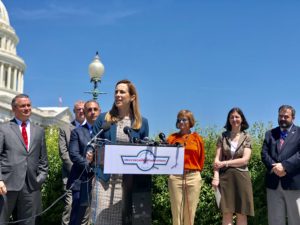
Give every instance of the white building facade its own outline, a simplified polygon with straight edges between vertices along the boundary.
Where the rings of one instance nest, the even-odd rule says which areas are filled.
[[[10,24],[8,13],[2,1],[0,0],[0,123],[9,120],[14,117],[11,111],[11,102],[12,98],[18,94],[23,93],[24,87],[24,74],[26,67],[26,65],[23,59],[17,55],[17,46],[19,42],[19,39],[14,29]],[[55,124],[59,126],[65,124],[69,123],[73,118],[71,113],[68,107],[47,107],[39,108],[32,108],[32,115],[31,120],[35,123],[39,124],[43,126],[53,125]]]

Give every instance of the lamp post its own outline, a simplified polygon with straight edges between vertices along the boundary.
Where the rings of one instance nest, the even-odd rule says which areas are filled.
[[[98,89],[98,82],[102,83],[101,82],[101,78],[104,72],[104,66],[100,60],[98,52],[96,52],[96,55],[91,63],[90,62],[89,68],[90,82],[93,83],[93,90],[89,91],[90,92],[85,92],[93,95],[93,99],[96,100],[97,100],[99,94],[107,94],[104,92],[100,92]]]

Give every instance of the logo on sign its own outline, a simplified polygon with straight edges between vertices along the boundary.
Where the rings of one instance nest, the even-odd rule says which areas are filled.
[[[135,165],[142,171],[148,171],[155,167],[155,165],[167,165],[167,164],[169,160],[169,156],[155,156],[152,151],[146,150],[141,150],[137,155],[131,156],[127,155],[125,156],[121,156],[123,164],[126,165]]]

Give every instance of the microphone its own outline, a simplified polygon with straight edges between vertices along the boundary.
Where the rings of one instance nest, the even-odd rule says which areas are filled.
[[[133,143],[133,141],[131,133],[131,128],[127,126],[125,126],[123,130],[124,133],[127,134],[127,135],[129,138],[130,143]]]
[[[142,141],[145,143],[147,143],[147,145],[152,146],[159,146],[159,142],[152,139],[149,139],[149,137],[144,137],[144,139]]]
[[[148,137],[144,137],[144,139],[140,139],[136,137],[133,137],[133,143],[142,144],[149,145],[151,141]]]
[[[102,123],[102,127],[101,125],[99,132],[87,143],[87,146],[91,145],[91,143],[93,143],[98,136],[102,133],[110,129],[111,125],[111,123],[107,122],[103,124]]]
[[[140,140],[140,143],[150,146],[159,146],[159,142],[158,142],[154,140],[148,138],[150,137],[144,137],[143,140]]]
[[[149,137],[144,137],[142,141],[145,143],[149,143],[151,140],[150,141]]]
[[[161,132],[160,134],[159,132],[159,137],[161,140],[163,144],[168,144],[168,142],[167,142],[165,134]]]
[[[133,143],[140,144],[142,143],[140,139],[136,137],[133,137]]]

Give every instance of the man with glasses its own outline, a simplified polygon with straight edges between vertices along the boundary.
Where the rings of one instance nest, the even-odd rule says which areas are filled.
[[[72,131],[71,134],[69,146],[69,152],[70,158],[73,164],[69,178],[67,184],[67,189],[71,188],[73,201],[72,202],[72,208],[70,217],[70,221],[69,225],[77,225],[81,224],[87,217],[89,220],[90,208],[91,178],[93,174],[90,170],[90,163],[92,163],[93,159],[86,151],[87,149],[87,144],[91,139],[93,127],[92,127],[97,118],[100,113],[100,107],[96,100],[89,100],[84,105],[84,114],[86,118],[86,122],[84,125],[77,128]]]
[[[73,110],[75,117],[75,118],[68,126],[62,127],[59,130],[59,151],[62,162],[62,175],[63,187],[66,193],[64,200],[65,205],[64,208],[62,215],[62,225],[68,225],[70,217],[72,201],[72,192],[71,190],[67,190],[66,187],[67,181],[73,164],[69,156],[69,147],[70,135],[71,131],[77,127],[84,125],[86,121],[84,113],[84,105],[85,101],[79,100],[75,102]],[[86,219],[82,225],[88,225],[88,220]]]

